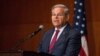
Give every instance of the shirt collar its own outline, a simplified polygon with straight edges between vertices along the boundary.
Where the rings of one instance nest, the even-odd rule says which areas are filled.
[[[60,30],[60,31],[64,29],[67,25],[62,26],[60,29],[57,29],[55,26],[55,30]]]

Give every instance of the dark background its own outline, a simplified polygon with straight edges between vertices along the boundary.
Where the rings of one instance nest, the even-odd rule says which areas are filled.
[[[68,6],[70,10],[70,19],[69,21],[71,25],[73,21],[72,18],[73,20],[73,12],[74,4],[74,0],[0,0],[0,51],[8,50],[10,49],[14,46],[16,42],[28,35],[32,32],[36,30],[40,24],[43,24],[44,26],[44,30],[38,33],[37,35],[21,44],[21,45],[18,46],[20,47],[15,48],[16,50],[21,49],[27,51],[36,51],[36,49],[38,46],[41,40],[43,32],[47,30],[52,27],[51,18],[51,8],[54,4],[61,3],[62,3]],[[88,39],[89,52],[90,56],[100,56],[100,4],[100,0],[86,0],[85,3],[86,14],[87,22],[88,37],[87,41]]]

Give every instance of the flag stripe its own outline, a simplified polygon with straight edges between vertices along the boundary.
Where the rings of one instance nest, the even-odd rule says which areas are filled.
[[[74,21],[73,26],[75,29],[80,31],[81,35],[81,40],[82,46],[80,50],[79,56],[88,56],[88,49],[87,42],[86,38],[87,40],[86,36],[87,32],[86,31],[86,20],[84,6],[84,0],[74,0]]]

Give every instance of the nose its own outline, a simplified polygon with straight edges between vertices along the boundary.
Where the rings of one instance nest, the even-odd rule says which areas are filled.
[[[55,15],[55,19],[58,19],[58,15]]]

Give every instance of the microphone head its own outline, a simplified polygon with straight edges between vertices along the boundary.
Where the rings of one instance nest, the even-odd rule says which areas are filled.
[[[43,25],[39,25],[39,29],[43,29],[45,27]]]

